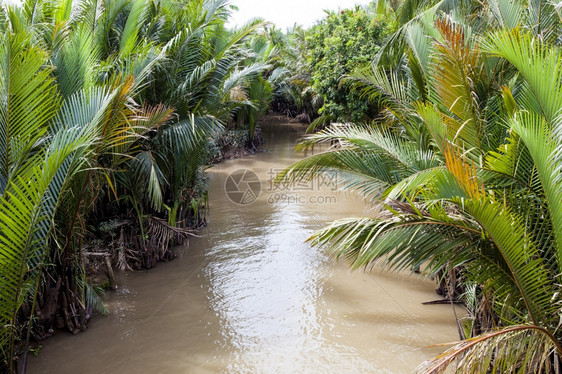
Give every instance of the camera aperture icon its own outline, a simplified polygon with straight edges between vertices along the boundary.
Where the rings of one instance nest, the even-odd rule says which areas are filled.
[[[258,197],[261,191],[261,182],[257,174],[251,170],[247,169],[238,169],[229,174],[225,182],[225,190],[226,194],[231,201],[237,204],[244,205],[253,203]]]

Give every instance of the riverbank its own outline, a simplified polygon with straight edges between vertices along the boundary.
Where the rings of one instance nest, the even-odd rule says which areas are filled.
[[[96,287],[107,290],[115,290],[118,286],[115,276],[115,271],[149,269],[153,268],[160,262],[166,262],[172,260],[175,256],[171,246],[185,243],[192,237],[196,235],[196,230],[203,228],[206,224],[205,214],[206,186],[202,186],[198,198],[198,211],[188,225],[182,228],[169,225],[166,221],[159,220],[155,225],[161,226],[159,230],[167,230],[172,232],[159,239],[161,249],[155,253],[144,256],[133,253],[126,248],[125,241],[133,242],[134,238],[125,238],[123,228],[134,223],[130,221],[114,219],[107,222],[99,228],[97,238],[91,240],[84,252],[84,265],[89,283]],[[261,127],[256,127],[253,138],[249,139],[249,133],[247,129],[226,129],[208,142],[208,165],[212,166],[225,160],[241,158],[259,152],[264,142]],[[265,118],[275,118],[278,116],[272,115]],[[163,233],[151,232],[156,235]]]

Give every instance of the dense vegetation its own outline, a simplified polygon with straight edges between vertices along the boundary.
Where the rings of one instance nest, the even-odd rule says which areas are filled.
[[[488,0],[484,2],[379,2],[377,8],[394,21],[394,28],[372,63],[342,78],[355,92],[381,106],[380,115],[373,122],[350,124],[335,124],[303,140],[299,147],[305,149],[320,143],[332,144],[328,151],[311,156],[287,169],[284,178],[310,178],[328,169],[339,170],[344,177],[344,188],[360,191],[373,203],[384,207],[379,215],[340,220],[318,232],[310,239],[313,244],[331,248],[336,257],[346,257],[354,268],[370,267],[379,261],[393,269],[421,269],[424,274],[441,279],[447,300],[464,302],[469,315],[459,321],[459,332],[464,340],[434,360],[419,367],[420,371],[441,372],[452,366],[456,372],[559,372],[562,352],[560,277],[562,270],[562,60],[559,37],[562,26],[558,7],[548,1]]]
[[[221,148],[233,143],[255,148],[257,119],[270,107],[312,123],[309,131],[324,128],[300,142],[301,150],[324,142],[331,147],[292,166],[279,178],[310,178],[327,170],[340,170],[346,189],[358,191],[383,210],[375,216],[339,220],[311,237],[312,244],[329,247],[337,257],[346,257],[354,268],[369,267],[380,261],[393,269],[420,269],[424,275],[439,279],[445,299],[466,304],[468,315],[459,321],[460,343],[419,370],[439,373],[451,365],[460,372],[558,372],[562,350],[562,335],[559,328],[562,261],[562,72],[560,7],[545,1],[491,0],[375,2],[368,6],[331,13],[311,29],[295,28],[286,35],[257,20],[238,30],[224,29],[230,10],[227,0],[55,0],[26,0],[21,7],[2,5],[0,12],[0,338],[2,372],[24,371],[29,340],[42,338],[63,327],[75,333],[83,330],[94,309],[104,310],[96,289],[86,275],[97,256],[120,268],[151,267],[170,256],[170,246],[187,238],[202,222],[206,195],[202,170],[211,159],[220,159]]]
[[[311,28],[305,40],[308,52],[308,60],[312,73],[311,83],[314,91],[323,97],[324,105],[319,110],[325,121],[366,121],[372,119],[378,114],[377,106],[370,102],[361,98],[360,93],[348,90],[340,84],[343,76],[352,72],[356,67],[369,64],[375,57],[384,36],[387,24],[382,22],[376,14],[368,13],[369,8],[365,9],[357,7],[355,9],[329,13],[323,21]]]
[[[274,61],[277,68],[273,72],[280,77],[275,82],[275,99],[273,106],[276,110],[297,117],[301,120],[311,123],[310,131],[332,122],[369,121],[377,117],[379,112],[377,103],[367,100],[358,92],[351,90],[342,82],[342,78],[360,66],[368,65],[376,56],[381,44],[391,27],[371,4],[370,6],[357,6],[353,9],[334,11],[327,11],[327,16],[308,30],[297,26],[286,35],[274,35],[271,39],[279,49],[279,56]]]
[[[173,1],[117,0],[112,1],[30,0],[19,6],[1,5],[0,10],[0,325],[1,372],[25,371],[27,346],[31,338],[40,339],[62,326],[75,333],[84,329],[94,309],[104,309],[98,298],[99,290],[88,282],[86,268],[98,258],[106,258],[110,267],[128,268],[153,267],[156,261],[170,257],[170,246],[185,239],[193,228],[201,224],[206,193],[202,176],[203,167],[228,139],[243,139],[243,146],[253,146],[256,119],[269,104],[269,83],[261,77],[267,69],[267,52],[272,50],[269,42],[257,34],[264,24],[257,20],[240,29],[229,31],[223,28],[231,10],[227,2],[219,0]],[[245,137],[232,133],[232,129],[244,129]]]

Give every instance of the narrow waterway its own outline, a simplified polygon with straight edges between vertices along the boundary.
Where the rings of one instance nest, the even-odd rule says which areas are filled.
[[[326,254],[304,242],[309,235],[333,219],[369,213],[362,200],[334,190],[337,185],[337,175],[300,185],[271,187],[268,182],[274,174],[302,156],[293,151],[298,132],[288,123],[265,127],[266,151],[240,159],[227,161],[210,169],[208,227],[186,247],[177,249],[178,258],[173,262],[159,264],[154,270],[120,274],[120,289],[108,295],[107,304],[110,314],[93,318],[86,332],[75,336],[61,332],[44,343],[39,356],[31,360],[29,373],[84,373],[339,373],[409,373],[421,362],[441,351],[429,346],[458,339],[451,307],[442,305],[422,306],[422,302],[437,299],[433,283],[414,276],[379,271],[351,273],[344,262],[335,264]],[[258,199],[250,204],[234,204],[225,193],[225,183],[230,174],[241,169],[253,172],[260,178],[261,186],[250,181],[248,190],[255,192],[260,186]],[[251,194],[244,197],[247,202],[254,198]],[[233,173],[236,181],[243,174]],[[242,197],[231,193],[233,199]]]

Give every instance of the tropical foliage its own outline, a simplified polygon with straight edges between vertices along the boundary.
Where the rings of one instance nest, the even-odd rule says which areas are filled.
[[[326,17],[309,29],[296,26],[286,34],[273,33],[271,39],[280,49],[280,57],[276,63],[279,68],[275,72],[273,109],[310,124],[309,132],[333,122],[358,121],[370,121],[378,116],[378,105],[363,98],[360,94],[349,89],[341,80],[345,75],[350,73],[358,66],[368,65],[376,56],[382,42],[392,27],[383,14],[377,11],[375,2],[370,5],[335,11],[326,11]]]
[[[323,104],[323,99],[312,87],[312,70],[307,58],[309,51],[305,40],[310,31],[296,25],[289,33],[285,34],[273,29],[271,39],[279,49],[279,55],[275,61],[276,69],[272,72],[270,79],[273,84],[273,100],[271,107],[276,111],[309,123],[318,116],[318,112]]]
[[[424,274],[445,281],[445,296],[464,301],[469,315],[458,322],[463,341],[434,360],[420,365],[420,372],[441,372],[452,366],[456,372],[559,372],[562,349],[562,335],[560,331],[560,275],[562,271],[562,170],[560,109],[562,105],[562,67],[558,35],[561,27],[556,7],[550,3],[496,0],[483,3],[417,3],[406,1],[399,7],[388,6],[387,11],[396,16],[397,26],[384,44],[370,67],[357,70],[343,78],[357,93],[382,107],[380,120],[373,124],[338,124],[307,137],[298,145],[302,150],[324,142],[329,148],[291,166],[281,177],[291,179],[311,178],[327,170],[340,170],[344,188],[359,191],[372,203],[381,206],[382,212],[375,216],[339,220],[309,238],[313,244],[330,248],[336,257],[346,257],[355,269],[381,263],[393,269],[421,269]]]
[[[308,62],[312,71],[312,88],[324,99],[324,105],[320,108],[319,113],[333,121],[366,121],[375,117],[378,113],[377,108],[373,103],[362,99],[358,93],[349,91],[346,87],[342,87],[340,83],[342,76],[351,72],[358,66],[366,65],[374,58],[386,32],[387,23],[375,14],[370,14],[364,9],[358,6],[354,9],[342,10],[338,12],[330,12],[327,17],[311,28],[305,40],[308,54]]]
[[[31,337],[41,338],[57,327],[65,327],[74,333],[83,330],[95,307],[101,308],[96,289],[87,282],[85,267],[91,255],[104,255],[119,267],[152,267],[157,260],[168,258],[170,245],[185,238],[193,227],[199,225],[206,194],[202,177],[208,146],[227,127],[245,128],[253,139],[257,119],[268,105],[267,93],[270,88],[261,76],[268,68],[268,54],[259,50],[250,40],[264,24],[259,19],[231,32],[223,26],[230,13],[229,2],[222,0],[196,0],[187,2],[142,0],[56,1],[28,0],[17,6],[2,4],[0,10],[0,303],[0,372],[25,372],[27,345]],[[111,237],[110,249],[100,249],[93,238],[106,233]]]
[[[312,244],[330,248],[336,257],[346,257],[355,269],[381,263],[393,269],[420,269],[424,275],[439,279],[445,299],[465,303],[468,314],[458,322],[462,341],[418,369],[438,373],[451,367],[458,372],[559,372],[562,350],[560,280],[562,269],[562,61],[559,36],[562,29],[558,5],[550,2],[509,0],[465,1],[376,1],[366,7],[330,13],[309,31],[296,26],[287,36],[257,19],[234,31],[224,28],[231,9],[227,0],[26,0],[19,6],[0,5],[0,293],[0,371],[25,373],[28,342],[62,326],[75,333],[85,329],[94,309],[104,310],[95,287],[88,283],[86,267],[94,256],[102,256],[119,268],[150,268],[159,260],[170,258],[170,244],[184,240],[201,223],[206,198],[203,169],[218,147],[232,140],[254,148],[257,120],[271,106],[290,115],[302,114],[313,128],[327,127],[300,142],[300,150],[326,143],[327,150],[308,157],[287,169],[279,178],[306,179],[329,170],[340,170],[344,189],[357,191],[381,210],[377,215],[339,220],[310,237]]]

